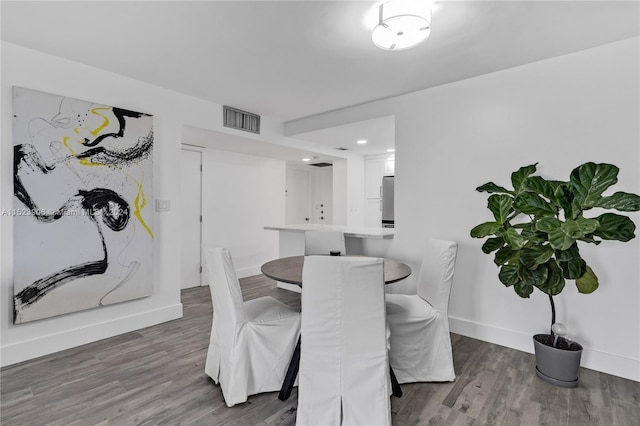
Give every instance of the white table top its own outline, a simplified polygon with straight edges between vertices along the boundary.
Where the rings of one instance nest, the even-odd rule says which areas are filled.
[[[308,230],[317,231],[339,231],[344,232],[345,237],[363,238],[382,239],[392,239],[394,236],[394,228],[357,227],[340,225],[310,224],[300,224],[298,225],[270,226],[264,226],[264,230],[271,230],[295,232],[304,232]]]

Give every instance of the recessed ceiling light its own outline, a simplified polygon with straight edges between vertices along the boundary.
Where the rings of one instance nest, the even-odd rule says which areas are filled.
[[[310,158],[302,158],[302,161],[306,162],[310,161]]]
[[[396,149],[391,148],[389,149],[388,149],[385,151],[391,153],[396,151],[394,150]]]
[[[358,140],[357,143],[358,144],[366,144],[367,142],[367,140],[361,139],[362,140]]]

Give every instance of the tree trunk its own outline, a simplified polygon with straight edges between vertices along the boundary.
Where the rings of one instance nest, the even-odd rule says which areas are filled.
[[[555,303],[554,305],[553,297],[549,294],[549,298],[551,306],[551,324],[550,331],[551,341],[554,342],[555,340],[555,336],[553,331],[552,328],[554,323],[555,325],[556,320]]]

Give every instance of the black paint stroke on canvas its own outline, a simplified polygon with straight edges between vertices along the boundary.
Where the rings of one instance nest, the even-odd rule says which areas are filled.
[[[14,324],[19,310],[34,304],[51,292],[68,282],[93,275],[104,274],[109,265],[107,246],[103,233],[102,224],[116,232],[123,230],[129,222],[131,211],[125,199],[113,190],[102,188],[80,190],[55,211],[41,210],[23,183],[20,174],[33,172],[46,175],[55,170],[57,166],[75,158],[96,165],[113,166],[118,167],[140,162],[149,157],[153,148],[153,130],[145,137],[139,137],[137,143],[132,147],[121,150],[97,146],[107,138],[120,138],[124,136],[127,118],[138,118],[149,115],[119,108],[111,108],[119,124],[118,132],[100,135],[93,140],[85,139],[82,145],[90,148],[83,152],[57,159],[48,164],[32,144],[21,144],[14,146],[14,195],[30,210],[35,220],[42,223],[50,223],[58,220],[71,210],[81,208],[95,225],[100,239],[104,255],[102,259],[69,266],[35,281],[20,291],[14,298]],[[111,290],[100,298],[99,306],[105,297],[126,283],[139,268],[139,262],[132,262],[128,274]]]
[[[144,160],[149,156],[153,146],[153,132],[150,132],[149,136],[140,138],[135,146],[125,150],[120,150],[108,149],[101,147],[92,148],[75,156],[79,159],[86,159],[95,164],[110,165],[121,165]]]
[[[119,124],[119,132],[104,134],[99,136],[92,141],[85,139],[83,145],[91,147],[95,146],[101,142],[106,138],[120,138],[124,136],[125,129],[126,125],[125,117],[138,118],[145,116],[147,116],[147,114],[137,112],[115,107],[113,107],[112,112],[116,118]]]
[[[100,236],[104,255],[102,259],[68,267],[40,279],[26,287],[15,296],[14,305],[14,321],[19,307],[26,307],[36,302],[55,289],[70,281],[92,275],[103,274],[108,266],[108,259],[107,248],[102,230],[98,220],[112,230],[117,232],[125,228],[129,220],[130,210],[126,201],[115,192],[109,189],[101,188],[97,188],[87,191],[81,190],[59,209],[60,217],[69,209],[79,204],[96,226],[97,231]]]

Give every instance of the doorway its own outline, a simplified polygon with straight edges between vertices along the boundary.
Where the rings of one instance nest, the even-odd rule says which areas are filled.
[[[286,225],[315,224],[333,224],[333,167],[309,167],[303,168],[296,166],[288,165],[286,175],[286,212],[285,221]]]
[[[181,152],[181,191],[179,209],[181,224],[181,240],[182,244],[181,257],[181,289],[202,286],[202,258],[201,253],[202,231],[202,152],[183,148]]]
[[[292,167],[288,167],[286,177],[286,215],[285,220],[286,224],[300,224],[309,223],[310,219],[311,205],[310,196],[310,174],[308,170],[304,170]]]

